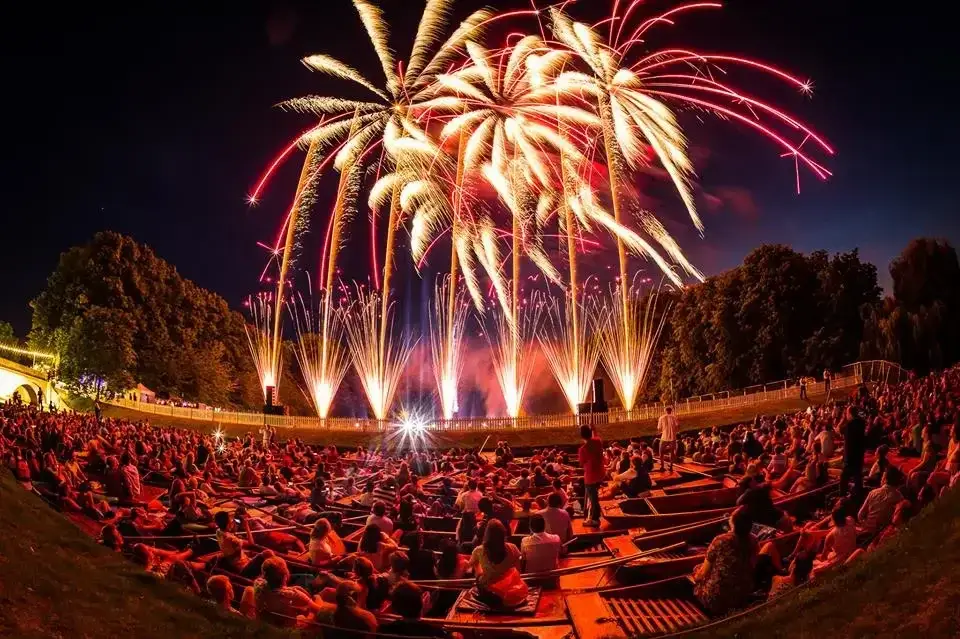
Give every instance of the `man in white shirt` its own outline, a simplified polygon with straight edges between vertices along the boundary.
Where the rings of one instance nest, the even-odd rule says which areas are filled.
[[[530,524],[531,534],[523,538],[521,544],[521,553],[524,573],[544,572],[556,569],[558,565],[561,544],[559,536],[545,532],[546,523],[542,515],[536,514],[531,517]]]
[[[569,514],[562,506],[562,496],[558,493],[551,493],[548,497],[548,507],[536,513],[545,521],[545,532],[552,534],[557,535],[562,543],[565,543],[573,537],[573,531],[571,519]]]
[[[884,473],[882,486],[871,491],[867,496],[858,514],[859,525],[866,531],[872,534],[878,533],[892,521],[894,512],[898,503],[905,500],[897,487],[902,483],[902,473],[895,467],[891,467]]]
[[[391,519],[386,516],[386,507],[383,501],[375,501],[372,507],[372,514],[367,517],[366,525],[374,524],[377,525],[381,532],[387,535],[391,535],[394,529],[394,525]]]
[[[470,512],[475,513],[479,512],[479,502],[484,496],[482,492],[478,490],[477,480],[471,478],[467,484],[466,490],[461,492],[456,501],[456,506],[463,512]]]
[[[668,454],[670,459],[669,472],[673,471],[674,456],[676,448],[676,439],[679,427],[679,422],[677,418],[673,413],[673,408],[667,405],[665,414],[659,418],[657,428],[661,436],[660,447],[660,470],[665,471],[665,458]]]

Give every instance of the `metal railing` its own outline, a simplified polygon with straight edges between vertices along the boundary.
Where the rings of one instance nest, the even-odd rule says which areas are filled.
[[[366,418],[321,418],[304,416],[278,416],[249,412],[227,411],[209,408],[185,408],[118,398],[108,401],[112,404],[150,414],[222,424],[232,424],[254,426],[268,425],[283,428],[362,432],[383,432],[397,425],[397,420],[381,420]],[[627,411],[616,409],[604,413],[536,415],[515,418],[501,417],[431,420],[423,426],[431,429],[455,432],[491,431],[502,430],[516,431],[574,427],[584,424],[610,424],[654,420],[663,413],[664,403],[649,403]],[[735,391],[726,391],[683,399],[673,404],[677,416],[688,416],[760,405],[767,402],[799,398],[800,390],[798,380],[794,379],[755,386]],[[904,379],[908,373],[896,364],[880,360],[872,360],[847,365],[832,380],[832,390],[848,389],[864,382],[887,383]],[[825,393],[825,383],[821,381],[807,385],[807,393],[812,395]]]

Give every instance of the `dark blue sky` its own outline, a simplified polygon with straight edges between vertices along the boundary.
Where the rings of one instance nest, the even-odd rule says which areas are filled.
[[[289,96],[337,91],[339,85],[309,72],[297,61],[303,54],[323,51],[347,59],[373,74],[377,68],[348,0],[316,0],[312,2],[204,3],[148,2],[99,14],[87,6],[62,12],[37,2],[27,13],[5,15],[4,60],[4,230],[0,267],[6,278],[0,313],[22,335],[30,326],[29,300],[41,290],[60,253],[102,229],[119,230],[147,243],[197,283],[221,293],[236,307],[256,286],[264,255],[254,242],[272,236],[292,192],[296,166],[281,173],[261,208],[248,209],[243,198],[265,164],[306,121],[272,107]],[[816,126],[839,150],[829,165],[836,175],[825,184],[804,173],[802,195],[795,195],[793,164],[752,134],[723,125],[692,126],[687,133],[703,162],[698,167],[705,192],[722,195],[720,209],[704,214],[707,232],[700,240],[666,202],[663,206],[688,254],[709,274],[735,265],[760,242],[783,242],[801,250],[859,248],[886,280],[886,264],[913,236],[932,235],[960,241],[955,185],[960,134],[948,95],[954,71],[947,48],[954,38],[944,16],[893,5],[835,0],[731,0],[722,13],[681,23],[663,42],[758,56],[814,79],[814,97],[772,95],[778,102]],[[421,4],[411,0],[384,0],[383,5],[399,29],[394,46],[401,50]],[[516,6],[518,0],[489,0],[494,7]],[[581,0],[580,5],[596,7],[601,1]],[[458,11],[480,3],[464,0]]]

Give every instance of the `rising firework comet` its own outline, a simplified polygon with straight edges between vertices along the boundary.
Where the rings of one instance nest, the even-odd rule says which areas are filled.
[[[585,308],[575,306],[577,298],[568,295],[564,303],[554,298],[547,303],[547,318],[539,335],[540,344],[546,359],[573,413],[577,413],[579,404],[584,402],[590,389],[599,358],[599,341],[593,337],[591,327],[584,320]]]
[[[625,411],[633,410],[640,392],[644,387],[652,358],[664,326],[667,308],[658,308],[658,296],[655,290],[646,294],[635,285],[628,288],[625,306],[618,287],[610,287],[610,304],[599,304],[594,307],[593,323],[600,338],[600,353]],[[626,309],[625,316],[622,309]]]
[[[375,417],[381,421],[388,416],[400,378],[416,342],[405,335],[395,340],[393,332],[394,325],[392,313],[393,305],[388,305],[386,314],[381,312],[380,294],[366,291],[358,286],[356,290],[356,298],[344,320],[351,357]],[[387,336],[381,349],[381,333]],[[381,321],[387,322],[387,326],[381,327]]]
[[[279,382],[282,359],[274,349],[274,311],[273,298],[268,294],[263,293],[250,297],[247,304],[250,310],[252,325],[244,325],[249,347],[257,372],[265,402],[268,388],[273,387],[276,391]]]
[[[458,411],[458,388],[463,365],[462,356],[462,343],[468,306],[462,294],[451,294],[450,290],[454,283],[447,276],[437,283],[434,300],[429,313],[430,327],[431,351],[439,398],[444,419],[452,419]]]
[[[305,383],[304,393],[321,419],[327,418],[334,398],[348,367],[348,350],[344,342],[344,326],[342,309],[331,307],[331,296],[324,295],[320,304],[315,308],[307,304],[302,297],[290,305],[297,336],[294,352]]]

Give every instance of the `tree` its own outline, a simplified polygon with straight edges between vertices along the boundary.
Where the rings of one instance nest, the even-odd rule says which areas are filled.
[[[11,344],[17,342],[17,340],[12,325],[4,321],[0,321],[0,344]]]
[[[879,293],[875,267],[861,261],[857,251],[830,256],[822,251],[805,256],[783,245],[764,245],[749,254],[741,266],[708,279],[702,284],[688,287],[679,293],[669,316],[669,327],[662,348],[660,375],[657,386],[661,397],[677,397],[745,387],[835,368],[856,359],[864,333],[863,313],[878,303]]]
[[[864,333],[860,351],[864,358],[883,358],[898,362],[906,368],[922,372],[946,367],[960,360],[960,267],[955,249],[947,241],[919,238],[910,242],[900,255],[891,262],[890,271],[893,283],[893,296],[874,306],[865,314]]]
[[[212,404],[258,405],[258,384],[250,385],[249,379],[254,373],[247,346],[243,317],[231,309],[223,298],[199,287],[181,276],[172,265],[157,257],[150,248],[120,234],[105,232],[96,234],[89,244],[71,249],[62,255],[57,268],[48,279],[46,289],[32,302],[33,314],[31,344],[63,353],[79,336],[77,331],[93,329],[86,315],[97,308],[123,311],[133,324],[129,334],[136,362],[129,371],[133,378],[163,395],[175,395]],[[104,333],[92,333],[87,339],[106,339]]]
[[[890,263],[890,273],[892,277],[894,298],[898,305],[913,313],[923,307],[930,307],[939,300],[951,309],[956,309],[960,300],[960,265],[956,251],[947,241],[928,238],[917,238],[910,242],[900,255]]]
[[[61,360],[61,375],[78,387],[94,388],[98,398],[104,387],[117,392],[126,391],[134,385],[134,373],[137,363],[132,337],[136,327],[133,315],[123,310],[96,306],[90,308],[72,325],[63,348]]]

